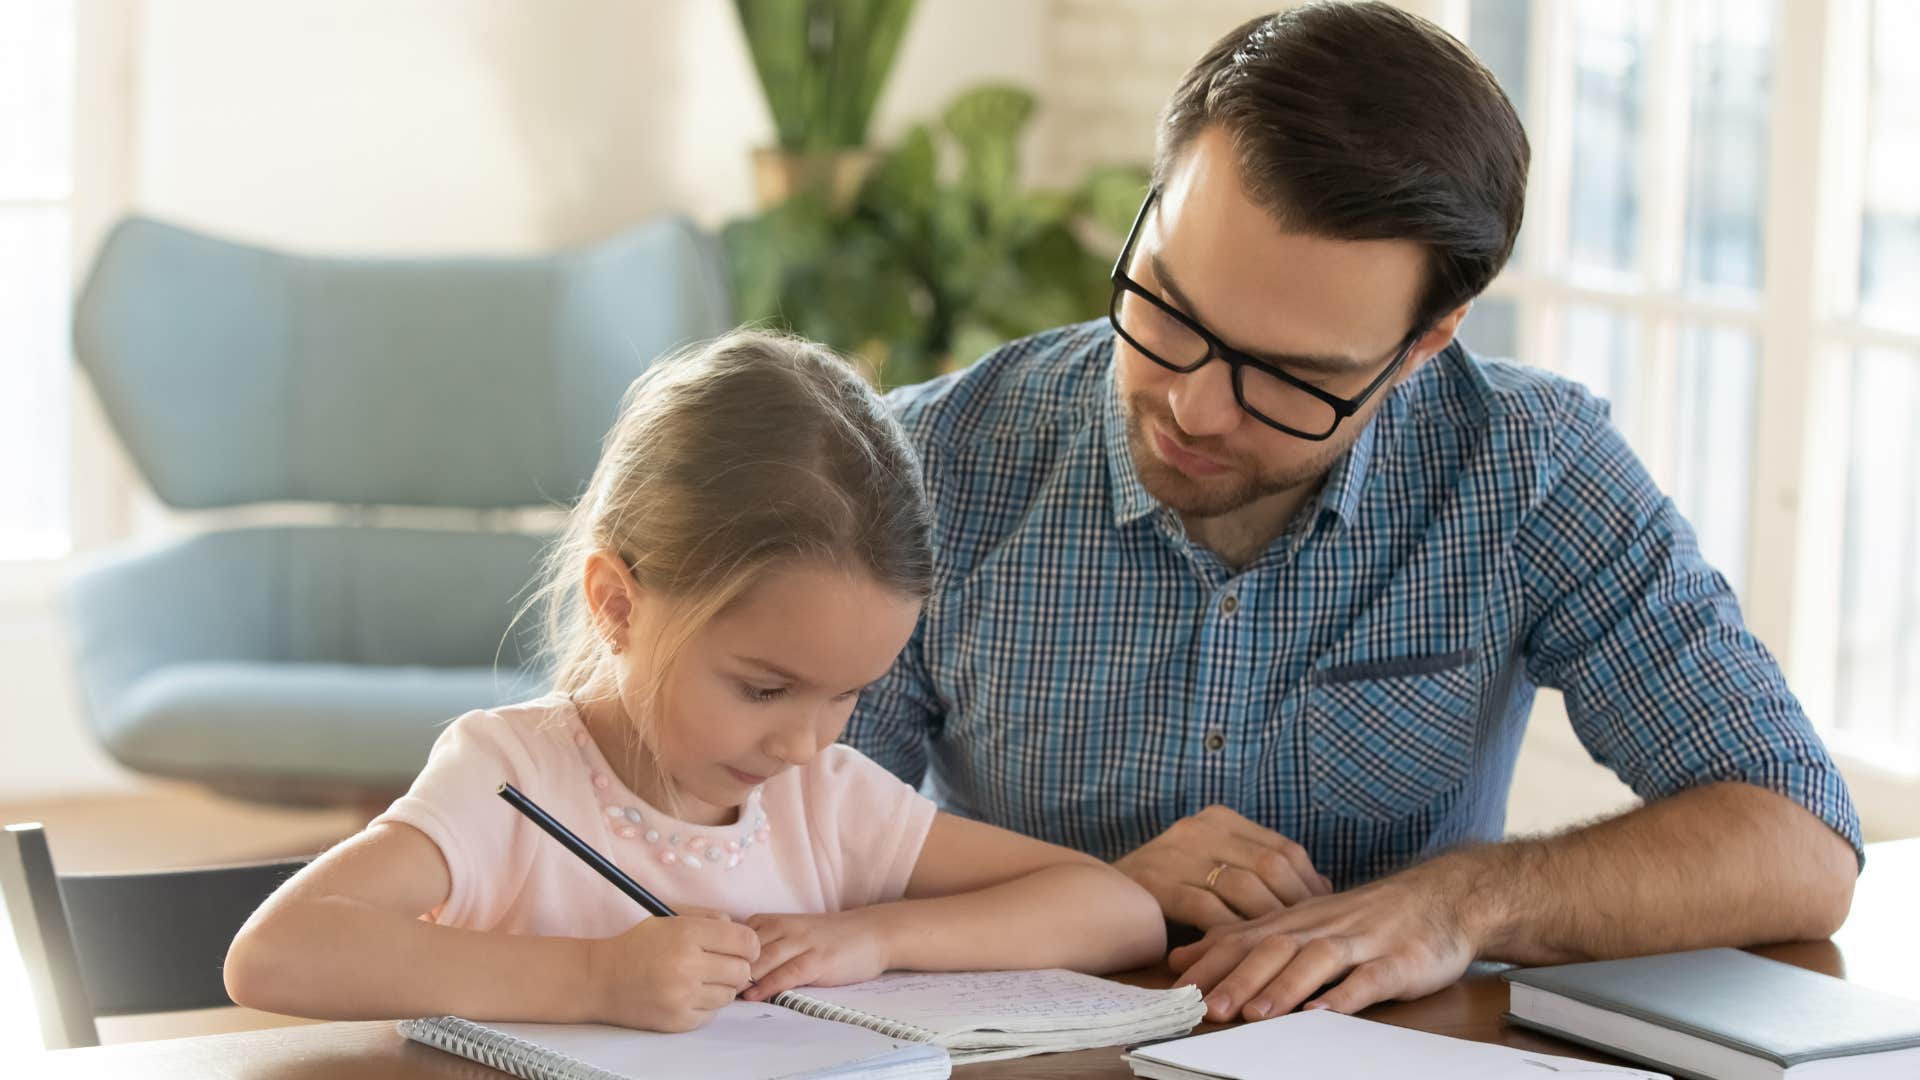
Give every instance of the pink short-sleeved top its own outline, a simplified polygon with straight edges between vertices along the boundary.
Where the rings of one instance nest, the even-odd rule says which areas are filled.
[[[757,913],[820,913],[901,899],[934,817],[934,804],[867,757],[844,745],[830,745],[804,766],[785,770],[754,790],[732,826],[698,826],[674,818],[638,798],[617,779],[568,698],[554,695],[522,704],[465,714],[446,727],[410,791],[374,820],[416,827],[439,847],[451,875],[450,893],[428,917],[441,924],[513,933],[596,938],[619,935],[646,915],[640,907],[497,796],[498,784],[509,782],[672,908],[712,908],[738,919]]]

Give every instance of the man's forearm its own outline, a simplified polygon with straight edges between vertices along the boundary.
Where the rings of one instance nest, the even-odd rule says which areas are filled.
[[[1780,795],[1742,783],[1719,783],[1685,792],[1614,818],[1555,837],[1512,841],[1454,852],[1409,870],[1410,874],[1444,875],[1484,958],[1527,964],[1545,964],[1705,947],[1826,938],[1845,920],[1858,867],[1853,848],[1821,820]]]

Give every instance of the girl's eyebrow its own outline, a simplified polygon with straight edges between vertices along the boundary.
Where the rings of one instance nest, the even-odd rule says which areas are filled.
[[[756,657],[739,656],[735,658],[745,664],[760,668],[767,673],[794,685],[811,688],[814,684],[810,680],[795,674],[776,664]],[[845,693],[863,693],[880,680],[876,680],[854,688]]]
[[[739,656],[735,658],[744,663],[758,667],[771,674],[787,682],[799,685],[811,685],[811,681],[767,660],[746,656]]]

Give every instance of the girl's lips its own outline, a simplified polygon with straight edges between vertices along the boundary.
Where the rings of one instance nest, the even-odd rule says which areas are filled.
[[[744,772],[728,766],[726,770],[734,779],[747,786],[757,786],[765,782],[766,777]]]

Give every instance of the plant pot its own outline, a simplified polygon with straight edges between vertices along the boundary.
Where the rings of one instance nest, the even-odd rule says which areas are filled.
[[[816,152],[794,152],[774,147],[754,149],[752,157],[756,191],[762,210],[780,204],[799,192],[809,190],[821,192],[834,210],[843,210],[850,205],[880,155],[866,148]]]

